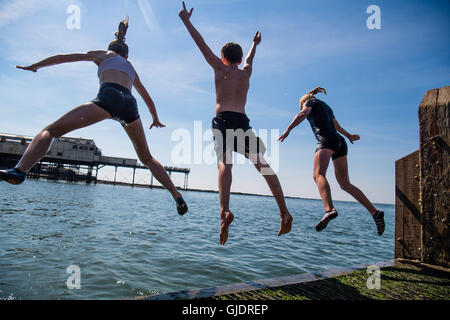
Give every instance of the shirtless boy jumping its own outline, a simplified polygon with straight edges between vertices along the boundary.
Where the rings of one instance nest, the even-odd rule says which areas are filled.
[[[219,191],[221,211],[221,221],[220,244],[224,245],[228,238],[228,229],[234,218],[229,208],[230,193],[232,178],[232,151],[239,152],[250,160],[264,177],[280,209],[281,225],[278,236],[289,233],[292,227],[292,217],[288,211],[281,186],[277,176],[266,162],[263,155],[266,149],[262,141],[257,138],[249,124],[249,120],[245,113],[245,107],[249,85],[249,81],[252,71],[252,65],[257,46],[261,41],[261,35],[258,31],[255,36],[251,50],[246,58],[244,67],[241,71],[238,66],[242,63],[243,53],[242,48],[236,43],[226,44],[222,49],[222,55],[221,59],[215,55],[205,42],[203,38],[190,21],[193,8],[188,12],[183,1],[183,10],[178,14],[208,63],[214,70],[215,76],[216,98],[216,115],[212,124],[215,141],[215,148],[218,158],[219,180]]]

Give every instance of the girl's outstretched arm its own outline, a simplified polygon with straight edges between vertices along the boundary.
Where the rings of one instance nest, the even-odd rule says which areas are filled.
[[[104,55],[107,51],[89,51],[91,52],[83,53],[67,54],[61,55],[57,55],[50,57],[32,65],[24,67],[25,66],[16,66],[16,68],[34,72],[37,72],[38,69],[59,64],[66,63],[82,61],[92,61],[96,63],[100,63],[101,59],[100,55]]]
[[[289,135],[291,131],[306,119],[309,115],[312,109],[313,108],[309,107],[303,106],[303,108],[295,117],[289,126],[286,130],[278,140],[278,141],[283,142]]]

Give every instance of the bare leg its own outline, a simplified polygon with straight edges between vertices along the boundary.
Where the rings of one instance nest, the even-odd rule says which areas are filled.
[[[224,156],[224,159],[218,163],[218,168],[219,172],[218,177],[221,217],[220,244],[224,245],[227,241],[228,237],[228,230],[230,225],[234,219],[234,215],[230,211],[229,207],[230,197],[232,178],[232,156],[230,151],[227,151]]]
[[[93,103],[87,103],[76,108],[69,112],[58,120],[45,128],[36,136],[26,150],[16,167],[18,169],[26,173],[30,171],[38,161],[42,159],[47,153],[52,143],[54,138],[60,137],[72,131],[89,126],[103,120],[111,117],[109,113],[104,110]]]
[[[348,165],[347,158],[348,157],[344,156],[334,160],[335,174],[336,178],[341,188],[345,191],[351,195],[367,209],[373,217],[377,212],[377,210],[367,198],[362,191],[350,183],[348,172]]]
[[[283,191],[281,185],[277,176],[267,163],[264,158],[262,154],[256,155],[249,155],[249,159],[255,166],[258,171],[262,174],[268,185],[276,201],[280,211],[281,222],[281,226],[279,231],[278,236],[289,233],[292,228],[292,223],[293,219],[288,210],[286,205]]]
[[[314,160],[314,179],[316,183],[326,211],[327,212],[335,208],[332,200],[330,187],[328,182],[326,178],[326,173],[329,165],[330,159],[334,151],[327,149],[324,149],[317,151]]]
[[[181,194],[177,190],[175,186],[171,180],[165,169],[150,153],[144,131],[141,120],[139,119],[130,124],[123,127],[127,133],[133,144],[137,154],[141,162],[151,171],[154,176],[172,195],[174,199],[181,197]]]

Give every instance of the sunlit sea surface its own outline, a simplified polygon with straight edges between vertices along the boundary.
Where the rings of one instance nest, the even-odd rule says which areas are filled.
[[[242,195],[231,195],[231,208],[236,217],[231,229],[227,246],[219,246],[219,214],[218,195],[214,193],[183,192],[191,211],[184,217],[178,215],[170,194],[164,190],[108,186],[104,185],[91,186],[72,184],[29,181],[18,187],[0,183],[0,299],[124,299],[189,289],[203,288],[345,267],[394,259],[394,205],[376,205],[385,212],[387,228],[382,238],[377,235],[375,224],[367,211],[358,203],[340,202],[334,203],[340,214],[322,233],[315,232],[315,226],[323,214],[322,202],[317,200],[287,199],[288,206],[294,218],[293,231],[286,236],[277,237],[280,221],[274,198]],[[67,279],[72,276],[65,271],[72,265],[79,266],[81,274],[81,289],[67,289]]]

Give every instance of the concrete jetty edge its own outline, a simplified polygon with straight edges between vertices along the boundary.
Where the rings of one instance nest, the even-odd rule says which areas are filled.
[[[345,268],[337,268],[321,272],[307,273],[261,280],[244,282],[221,286],[212,287],[201,289],[186,290],[144,297],[138,297],[134,299],[141,300],[182,300],[205,299],[226,295],[272,288],[289,285],[316,281],[351,273],[358,270],[366,269],[370,266],[377,266],[381,268],[392,267],[396,262],[394,259],[381,262]]]

